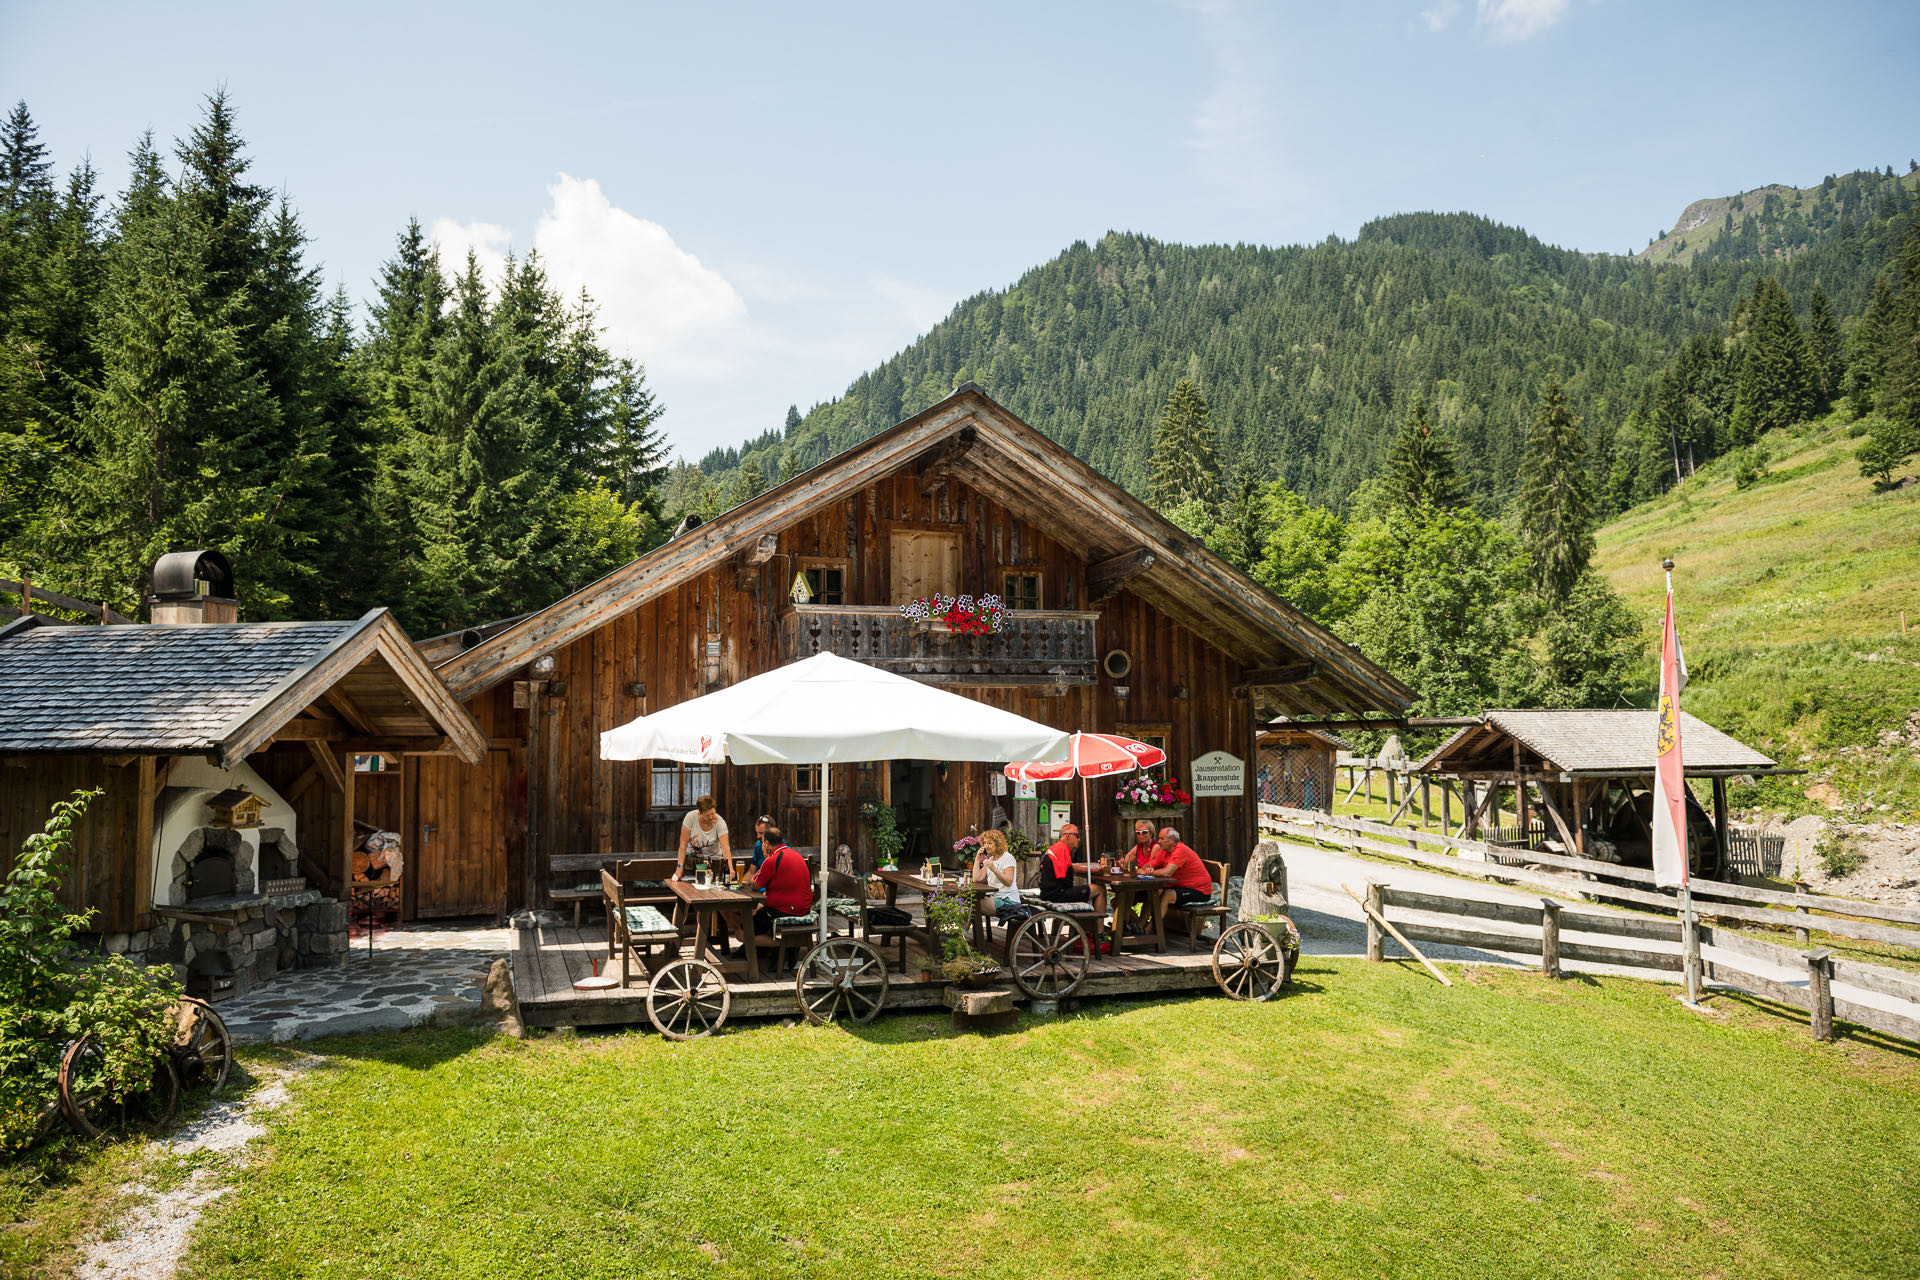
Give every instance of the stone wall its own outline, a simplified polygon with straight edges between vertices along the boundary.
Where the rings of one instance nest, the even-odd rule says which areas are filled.
[[[205,921],[161,918],[150,930],[103,935],[102,944],[106,951],[127,954],[138,963],[171,966],[184,984],[194,961],[213,953],[224,957],[235,979],[233,995],[242,995],[269,982],[281,972],[296,968],[339,967],[345,965],[349,944],[347,905],[307,890],[216,913],[231,926],[223,930]]]

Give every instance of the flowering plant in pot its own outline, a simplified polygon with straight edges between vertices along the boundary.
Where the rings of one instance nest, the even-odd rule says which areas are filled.
[[[1149,809],[1172,810],[1182,809],[1191,803],[1191,795],[1180,787],[1177,779],[1169,776],[1163,779],[1149,773],[1139,773],[1121,783],[1115,794],[1115,806],[1129,810]]]
[[[971,594],[950,597],[943,594],[937,594],[929,598],[914,600],[900,606],[902,614],[912,620],[943,624],[952,634],[971,635],[993,634],[1003,629],[1006,619],[1005,603],[998,595],[986,594],[976,597]]]

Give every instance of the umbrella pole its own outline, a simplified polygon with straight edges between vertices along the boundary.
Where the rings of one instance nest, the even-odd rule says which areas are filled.
[[[1080,824],[1083,840],[1083,847],[1086,852],[1086,864],[1088,884],[1091,888],[1092,865],[1090,835],[1090,812],[1086,776],[1082,772],[1080,779],[1082,784],[1083,816]]]
[[[830,839],[830,763],[823,762],[820,767],[821,795],[821,869],[817,927],[817,941],[822,944],[827,940],[828,870],[831,844]]]

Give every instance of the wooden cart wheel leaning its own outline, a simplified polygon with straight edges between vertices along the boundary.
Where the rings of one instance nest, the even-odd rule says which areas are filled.
[[[1008,945],[1008,966],[1016,984],[1029,998],[1047,1000],[1065,998],[1080,987],[1091,964],[1091,946],[1087,930],[1074,917],[1054,912],[1043,912],[1020,923]]]
[[[665,1038],[681,1041],[702,1038],[719,1029],[724,1023],[730,1009],[731,997],[726,981],[716,967],[704,961],[681,959],[667,964],[653,978],[649,986],[646,1003],[649,1020]]]
[[[232,1066],[232,1040],[226,1025],[215,1010],[203,1000],[184,996],[175,1010],[175,1040],[171,1052],[184,1087],[190,1089],[204,1085],[216,1096],[224,1089]]]
[[[158,1056],[150,1079],[141,1087],[117,1094],[104,1082],[105,1048],[97,1038],[90,1033],[70,1043],[62,1059],[58,1082],[61,1106],[72,1128],[87,1137],[96,1138],[157,1128],[172,1117],[180,1096],[180,1079],[171,1053]]]
[[[1268,930],[1254,923],[1238,922],[1223,930],[1212,951],[1212,968],[1217,984],[1232,999],[1263,1001],[1272,999],[1284,984],[1288,971],[1283,948]]]
[[[808,1022],[825,1026],[842,1019],[861,1025],[871,1023],[882,1009],[890,983],[885,964],[876,949],[860,940],[842,937],[830,939],[809,951],[799,967],[795,989],[796,998]]]

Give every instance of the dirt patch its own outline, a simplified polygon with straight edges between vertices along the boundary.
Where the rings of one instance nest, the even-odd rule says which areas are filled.
[[[1774,816],[1761,822],[1761,830],[1784,837],[1787,843],[1782,858],[1782,878],[1803,880],[1816,892],[1894,905],[1920,905],[1920,824],[1898,821],[1855,822],[1835,817],[1803,816],[1788,821]],[[1830,874],[1818,851],[1823,847],[1840,849],[1846,856],[1843,876]]]

